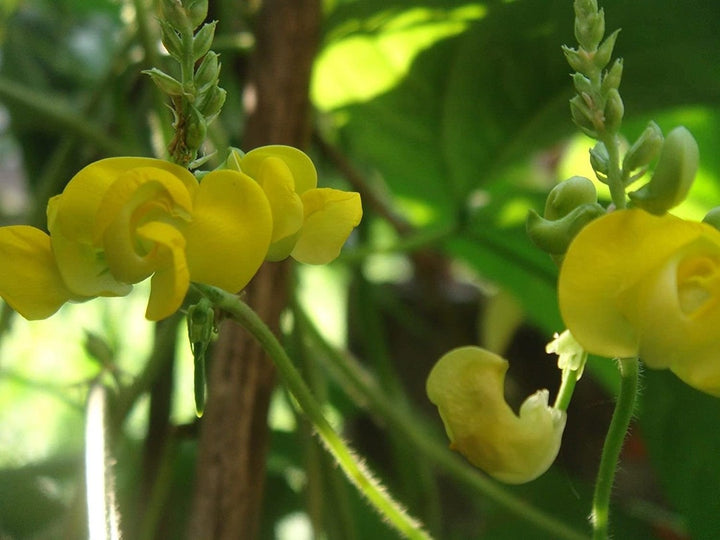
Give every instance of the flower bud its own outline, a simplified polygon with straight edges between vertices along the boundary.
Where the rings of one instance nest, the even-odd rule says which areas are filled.
[[[210,50],[214,37],[217,21],[213,21],[213,22],[203,25],[198,31],[193,38],[193,60],[196,61],[201,58]]]
[[[584,94],[582,93],[590,94],[593,90],[592,81],[581,73],[577,72],[572,75],[573,80],[573,84],[578,94]]]
[[[580,51],[566,46],[562,46],[562,50],[569,65],[576,71],[580,73],[587,73],[591,71],[593,67],[589,57],[584,51]]]
[[[613,88],[608,91],[604,112],[604,126],[606,131],[611,132],[615,132],[619,130],[624,113],[624,104],[618,90]]]
[[[199,148],[204,143],[207,132],[207,121],[197,109],[197,108],[191,105],[189,108],[189,114],[187,118],[187,124],[185,136],[185,143],[187,148],[195,150]]]
[[[611,89],[618,89],[620,85],[623,71],[623,62],[622,58],[617,58],[614,62],[610,69],[603,76],[601,84],[601,93],[606,94]]]
[[[653,214],[660,215],[684,200],[691,186],[698,168],[699,152],[697,144],[691,133],[685,127],[675,127],[667,136],[663,144],[659,160],[656,168],[650,181],[641,188],[629,194],[631,200],[639,207]]]
[[[461,453],[468,461],[502,482],[517,484],[528,482],[543,474],[557,457],[566,420],[566,413],[548,406],[548,390],[541,390],[527,398],[520,408],[519,415],[515,414],[504,400],[504,380],[508,365],[506,360],[486,350],[476,347],[468,346],[455,349],[444,355],[433,368],[427,380],[426,389],[429,398],[437,407],[453,449]]]
[[[623,162],[623,170],[628,173],[632,171],[648,165],[657,157],[663,145],[663,137],[662,132],[658,125],[651,120],[646,128],[627,152],[624,157]]]
[[[564,217],[556,220],[549,220],[541,217],[532,209],[528,214],[526,225],[527,232],[532,241],[541,249],[552,255],[560,255],[566,252],[575,235],[587,224],[605,213],[604,208],[597,203],[589,203],[577,207]]]
[[[215,85],[218,81],[220,70],[220,64],[218,60],[218,54],[210,50],[204,57],[200,65],[195,72],[194,79],[198,94],[202,94],[210,89],[211,86]]]
[[[593,62],[597,69],[601,69],[605,68],[611,59],[614,46],[620,30],[616,30],[606,38],[598,48],[593,57]]]
[[[581,95],[577,95],[570,100],[570,104],[571,116],[576,125],[586,134],[591,137],[596,138],[598,134],[595,124],[593,113]]]
[[[597,192],[593,183],[587,178],[580,176],[573,176],[563,181],[554,187],[547,196],[544,213],[544,217],[549,220],[556,220],[564,217],[577,207],[585,204],[597,202]]]
[[[177,60],[181,61],[183,53],[182,48],[182,42],[179,35],[172,25],[162,18],[159,22],[161,26],[162,34],[162,38],[161,40],[165,48],[170,55]]]
[[[590,163],[599,180],[606,183],[608,171],[609,155],[603,142],[599,142],[589,151],[590,157]]]
[[[710,225],[716,229],[720,230],[720,207],[715,207],[708,212],[702,221]]]
[[[184,94],[184,87],[181,83],[171,76],[156,68],[152,68],[142,72],[150,76],[153,81],[161,91],[169,96],[180,96]]]
[[[594,6],[588,5],[578,10],[576,2],[576,15],[574,27],[574,31],[575,37],[580,46],[587,51],[591,52],[596,50],[605,32],[605,27],[604,10],[597,10],[597,5]]]

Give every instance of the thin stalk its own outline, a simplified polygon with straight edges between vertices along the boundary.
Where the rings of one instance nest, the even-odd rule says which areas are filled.
[[[562,372],[561,385],[558,392],[553,408],[566,412],[570,402],[578,379],[578,371],[570,368],[565,368]]]
[[[537,528],[548,533],[548,537],[566,540],[587,540],[588,536],[521,499],[488,478],[470,466],[456,454],[449,451],[447,445],[431,434],[421,418],[409,413],[405,408],[397,406],[394,399],[382,391],[377,381],[350,356],[342,354],[326,341],[304,312],[298,308],[295,313],[302,321],[310,338],[322,348],[321,360],[326,356],[325,368],[343,387],[351,398],[367,407],[387,424],[389,428],[406,438],[415,449],[450,476],[482,494],[516,516]]]
[[[200,284],[193,284],[199,291],[253,335],[273,361],[284,384],[294,397],[301,410],[309,419],[326,448],[333,456],[348,478],[393,527],[407,538],[414,539],[429,539],[430,537],[416,520],[408,515],[371,474],[367,468],[361,463],[323,415],[320,405],[312,394],[280,343],[269,328],[255,312],[238,297],[217,288]]]
[[[603,447],[600,464],[595,486],[591,518],[594,540],[604,540],[608,538],[609,511],[610,497],[618,462],[623,443],[634,412],[639,383],[639,362],[637,358],[628,358],[618,360],[621,374],[621,383],[620,390],[615,408]]]
[[[609,133],[600,138],[607,150],[608,154],[608,168],[607,183],[610,190],[612,201],[617,209],[624,209],[626,205],[625,185],[623,181],[623,176],[621,171],[617,135],[614,133]]]

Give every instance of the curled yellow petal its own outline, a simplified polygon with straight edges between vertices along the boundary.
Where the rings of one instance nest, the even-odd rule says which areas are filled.
[[[150,320],[160,320],[173,314],[180,307],[188,289],[190,280],[185,254],[186,241],[182,234],[174,226],[161,222],[153,222],[142,225],[137,231],[138,236],[155,244],[154,265],[155,271],[151,281],[151,292],[146,312],[146,318]]]
[[[290,146],[278,145],[268,145],[251,150],[240,159],[240,166],[245,173],[257,180],[259,175],[262,164],[269,157],[280,159],[286,164],[293,176],[296,193],[300,194],[317,187],[317,172],[311,159],[299,149]]]
[[[495,354],[481,348],[468,346],[455,349],[447,353],[436,363],[427,380],[426,388],[429,399],[437,406],[453,449],[461,453],[472,463],[500,481],[513,484],[525,483],[537,478],[549,468],[558,453],[566,420],[565,413],[548,406],[548,391],[542,390],[527,398],[516,415],[504,400],[504,378],[508,366],[507,361]]]
[[[343,245],[353,229],[359,224],[362,217],[362,208],[360,196],[357,192],[348,192],[327,188],[316,188],[302,194],[302,200],[304,208],[304,224],[296,244],[291,253],[292,257],[300,262],[311,264],[324,264],[330,262],[338,256]]]
[[[269,203],[261,188],[253,179],[242,173],[230,170],[219,170],[207,174],[203,179],[193,201],[193,212],[191,221],[183,232],[187,241],[186,252],[191,280],[217,286],[232,293],[243,289],[263,262],[269,246],[272,232],[272,218]]]
[[[74,294],[66,287],[58,270],[51,246],[49,236],[40,230],[29,226],[19,225],[0,228],[0,295],[14,310],[27,319],[34,320],[47,318],[54,313],[67,301],[85,299]]]
[[[65,236],[73,241],[77,240],[92,241],[96,228],[95,221],[101,204],[107,193],[108,188],[122,175],[128,171],[136,168],[149,167],[156,168],[167,172],[178,178],[191,191],[197,184],[195,178],[189,171],[175,164],[158,159],[138,157],[114,157],[100,160],[90,164],[79,171],[70,181],[64,190],[57,209],[57,226],[61,228]]]
[[[631,321],[637,321],[639,317],[637,300],[638,284],[651,272],[658,268],[680,249],[700,237],[707,225],[685,221],[671,215],[657,217],[637,209],[614,211],[595,220],[582,229],[570,245],[560,271],[558,291],[561,314],[568,328],[586,351],[606,357],[633,357],[639,353],[640,336],[637,327]]]

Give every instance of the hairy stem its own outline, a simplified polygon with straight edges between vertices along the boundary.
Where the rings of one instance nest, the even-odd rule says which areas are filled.
[[[332,427],[323,414],[320,406],[276,337],[254,311],[238,297],[216,288],[195,283],[196,288],[219,308],[227,313],[253,335],[272,359],[282,380],[297,402],[298,406],[310,421],[327,449],[331,453],[350,481],[367,497],[370,502],[388,521],[396,530],[411,539],[428,539],[428,535],[414,519],[410,517],[358,460],[351,450]]]
[[[615,408],[603,447],[600,464],[595,486],[591,519],[595,540],[605,540],[608,536],[609,510],[611,493],[618,461],[624,440],[634,411],[639,383],[639,362],[637,358],[627,358],[618,360],[622,379],[620,390]]]

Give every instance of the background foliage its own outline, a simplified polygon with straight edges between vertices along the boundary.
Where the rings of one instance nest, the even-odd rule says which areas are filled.
[[[338,0],[326,2],[321,47],[316,60],[312,90],[315,129],[311,151],[320,171],[321,184],[351,186],[364,194],[365,219],[338,262],[327,268],[295,268],[295,298],[284,336],[288,347],[335,422],[398,497],[439,538],[548,538],[552,535],[527,523],[482,490],[467,470],[454,474],[433,449],[447,445],[438,419],[424,396],[424,379],[436,358],[452,346],[479,342],[505,352],[511,362],[508,399],[516,404],[540,386],[556,390],[560,375],[543,346],[562,327],[555,299],[556,266],[524,236],[526,209],[541,208],[549,187],[571,174],[592,175],[586,164],[588,140],[578,137],[567,112],[572,90],[560,44],[574,45],[570,0],[460,1]],[[0,5],[0,208],[3,223],[28,222],[43,226],[45,201],[88,161],[117,154],[159,155],[169,115],[142,69],[167,60],[157,49],[153,7],[140,0],[20,0]],[[66,307],[49,322],[27,323],[4,312],[0,362],[0,538],[74,538],[83,536],[82,465],[83,408],[89,381],[101,375],[127,384],[141,369],[152,348],[153,328],[142,319],[144,290],[129,297]],[[672,0],[602,1],[609,29],[623,27],[615,51],[626,60],[621,91],[626,109],[625,134],[632,140],[652,117],[666,132],[679,123],[691,128],[701,148],[701,169],[696,187],[679,212],[695,218],[720,202],[720,10],[714,0],[679,2]],[[715,538],[720,527],[720,431],[718,402],[685,386],[667,372],[646,372],[638,417],[625,449],[614,500],[614,529],[616,538]],[[311,525],[328,538],[395,537],[338,474],[278,388],[269,420],[272,429],[261,537],[309,538]],[[141,396],[115,435],[120,511],[129,538],[182,538],[192,499],[196,429],[192,399],[192,367],[182,329],[178,333],[171,418],[179,436],[163,463],[147,463],[148,405]],[[594,359],[570,406],[564,443],[558,463],[536,482],[508,491],[585,532],[593,479],[617,381],[611,361]],[[215,47],[223,56],[222,86],[230,92],[226,109],[211,130],[208,150],[239,143],[243,129],[242,95],[254,15],[249,5],[231,0],[211,1],[211,15],[221,20]],[[84,345],[89,331],[102,345],[103,355]]]

